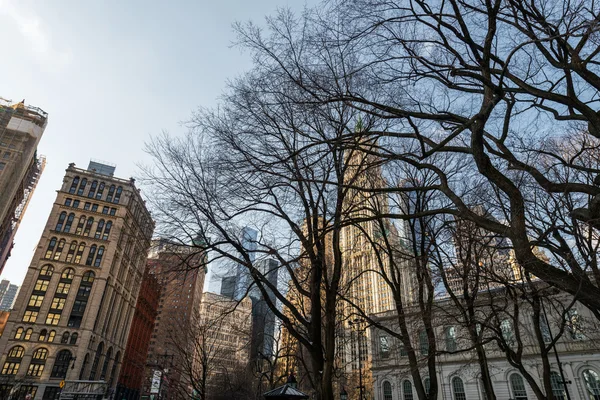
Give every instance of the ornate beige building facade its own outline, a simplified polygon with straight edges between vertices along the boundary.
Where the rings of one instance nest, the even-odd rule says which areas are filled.
[[[23,394],[31,393],[34,399],[58,399],[59,383],[63,380],[86,380],[106,382],[109,393],[115,387],[144,270],[154,224],[133,179],[121,179],[113,176],[116,167],[91,161],[88,169],[81,169],[72,164],[68,167],[50,214],[3,335],[0,339],[2,391],[7,392],[18,390]]]

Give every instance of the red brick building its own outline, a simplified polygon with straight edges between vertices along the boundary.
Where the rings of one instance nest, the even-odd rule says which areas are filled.
[[[147,261],[149,269],[157,278],[161,286],[161,292],[157,316],[149,345],[144,382],[141,399],[165,399],[174,400],[190,398],[191,389],[189,383],[190,372],[187,364],[186,353],[193,351],[193,343],[189,343],[188,335],[191,322],[198,316],[205,278],[206,256],[198,247],[177,245],[163,239],[154,242]]]
[[[122,400],[123,399],[131,400],[139,398],[143,383],[147,356],[155,321],[158,311],[159,300],[161,291],[161,286],[153,273],[152,275],[150,266],[147,266],[142,282],[131,327],[121,371],[118,382],[116,399]]]

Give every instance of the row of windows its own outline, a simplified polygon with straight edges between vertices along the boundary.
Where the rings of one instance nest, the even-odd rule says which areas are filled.
[[[79,208],[80,200],[76,199],[74,200],[71,198],[66,198],[64,204],[68,207]],[[95,203],[85,202],[83,210],[88,210],[94,212],[98,212],[99,205]],[[117,209],[113,207],[103,206],[101,213],[104,214],[113,216],[116,215]]]
[[[33,329],[29,328],[25,330],[23,327],[19,327],[15,332],[14,339],[18,340],[29,341],[33,333]],[[56,331],[52,330],[48,332],[46,329],[42,329],[38,336],[38,341],[43,342],[53,343],[56,335]],[[74,332],[72,335],[68,331],[63,333],[60,343],[63,344],[76,344],[78,337],[78,333]]]
[[[5,362],[0,373],[3,375],[16,375],[19,370],[25,350],[23,346],[15,346],[9,351]],[[44,370],[47,358],[49,353],[47,349],[43,348],[39,348],[33,352],[31,360],[26,375],[33,377],[40,377]],[[70,363],[73,359],[72,354],[69,350],[62,350],[57,354],[51,374],[51,378],[65,378]]]
[[[565,322],[570,338],[574,340],[582,340],[584,336],[581,322],[576,308],[571,308],[565,316]],[[444,334],[445,345],[446,351],[453,352],[458,350],[456,327],[450,326],[445,329]],[[502,337],[507,344],[511,344],[515,341],[513,327],[511,321],[507,319],[500,321],[500,330]],[[425,331],[420,331],[418,335],[419,349],[422,356],[428,356],[429,346],[428,338]],[[543,315],[540,321],[540,328],[544,342],[549,344],[552,340],[549,324]],[[380,357],[384,359],[390,357],[390,348],[387,336],[380,336],[380,341],[379,345],[380,351]],[[407,354],[404,345],[400,344],[400,356],[406,356]],[[482,330],[479,324],[477,327],[478,333]]]
[[[590,400],[600,400],[600,377],[595,370],[587,369],[582,372],[583,381]],[[527,392],[524,379],[519,373],[512,373],[509,378],[509,382],[513,400],[528,400]],[[564,400],[567,398],[562,378],[559,373],[553,371],[551,374],[551,382],[553,395],[556,400]],[[467,396],[463,380],[459,377],[454,377],[451,382],[453,400],[467,400]],[[401,391],[400,395],[402,400],[412,400],[415,398],[413,392],[412,383],[408,380],[403,380],[401,387]],[[393,400],[392,384],[388,381],[384,381],[382,385],[384,400]],[[429,378],[425,378],[423,382],[427,396],[431,387]],[[480,389],[483,398],[487,398],[482,382],[480,385]]]
[[[85,242],[72,241],[67,250],[65,257],[61,260],[67,240],[63,239],[58,240],[56,237],[52,237],[48,245],[44,258],[51,260],[79,264],[81,263],[86,246]],[[99,267],[101,264],[105,248],[104,246],[98,246],[93,243],[90,247],[85,261],[85,265]],[[107,235],[110,230],[110,226],[107,226],[105,230],[105,235]],[[110,220],[108,224],[112,224]]]
[[[87,197],[102,200],[106,186],[104,182],[99,182],[95,180],[91,182],[89,188],[87,186],[88,182],[87,178],[80,179],[77,175],[73,180],[70,188],[69,193],[83,196],[87,188]],[[123,189],[121,186],[111,185],[108,189],[105,201],[119,204]]]
[[[70,213],[67,218],[67,214],[64,210],[59,216],[59,218],[55,227],[55,231],[59,232],[70,233],[75,217],[75,213]],[[75,232],[76,235],[81,235],[89,237],[95,221],[93,217],[81,216],[78,221]],[[97,223],[94,235],[95,239],[109,240],[108,239],[113,222],[109,220],[105,221],[104,219],[100,219]]]
[[[48,264],[42,267],[32,293],[28,302],[22,321],[34,324],[37,320],[41,306],[44,300],[49,283],[54,271],[54,267]],[[66,268],[61,274],[58,285],[53,298],[50,309],[46,317],[45,324],[55,326],[59,324],[61,317],[72,282],[74,275],[74,270],[71,268]],[[88,302],[95,276],[94,271],[88,271],[83,274],[81,282],[73,304],[67,326],[72,327],[79,327]]]

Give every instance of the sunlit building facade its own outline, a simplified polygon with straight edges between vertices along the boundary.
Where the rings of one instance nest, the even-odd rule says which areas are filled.
[[[133,179],[121,179],[114,176],[114,166],[91,161],[88,169],[79,169],[73,163],[69,165],[6,327],[0,341],[0,376],[5,384],[0,388],[4,393],[16,390],[32,394],[34,399],[57,399],[59,395],[59,383],[63,380],[85,380],[105,382],[110,394],[115,388],[144,270],[154,224]]]

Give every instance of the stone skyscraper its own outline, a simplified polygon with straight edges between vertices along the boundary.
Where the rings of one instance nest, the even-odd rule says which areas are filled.
[[[36,150],[47,123],[47,114],[41,109],[25,105],[23,101],[16,104],[0,99],[0,273],[6,263],[13,245],[13,240],[25,210],[45,165],[45,158],[37,156]]]
[[[112,176],[116,167],[90,161],[88,169],[79,169],[73,163],[69,165],[10,317],[0,343],[3,385],[1,389],[7,393],[16,382],[21,393],[32,393],[34,399],[57,399],[59,395],[59,383],[63,380],[85,380],[106,382],[110,392],[115,387],[144,270],[154,224],[133,179],[122,179]]]

